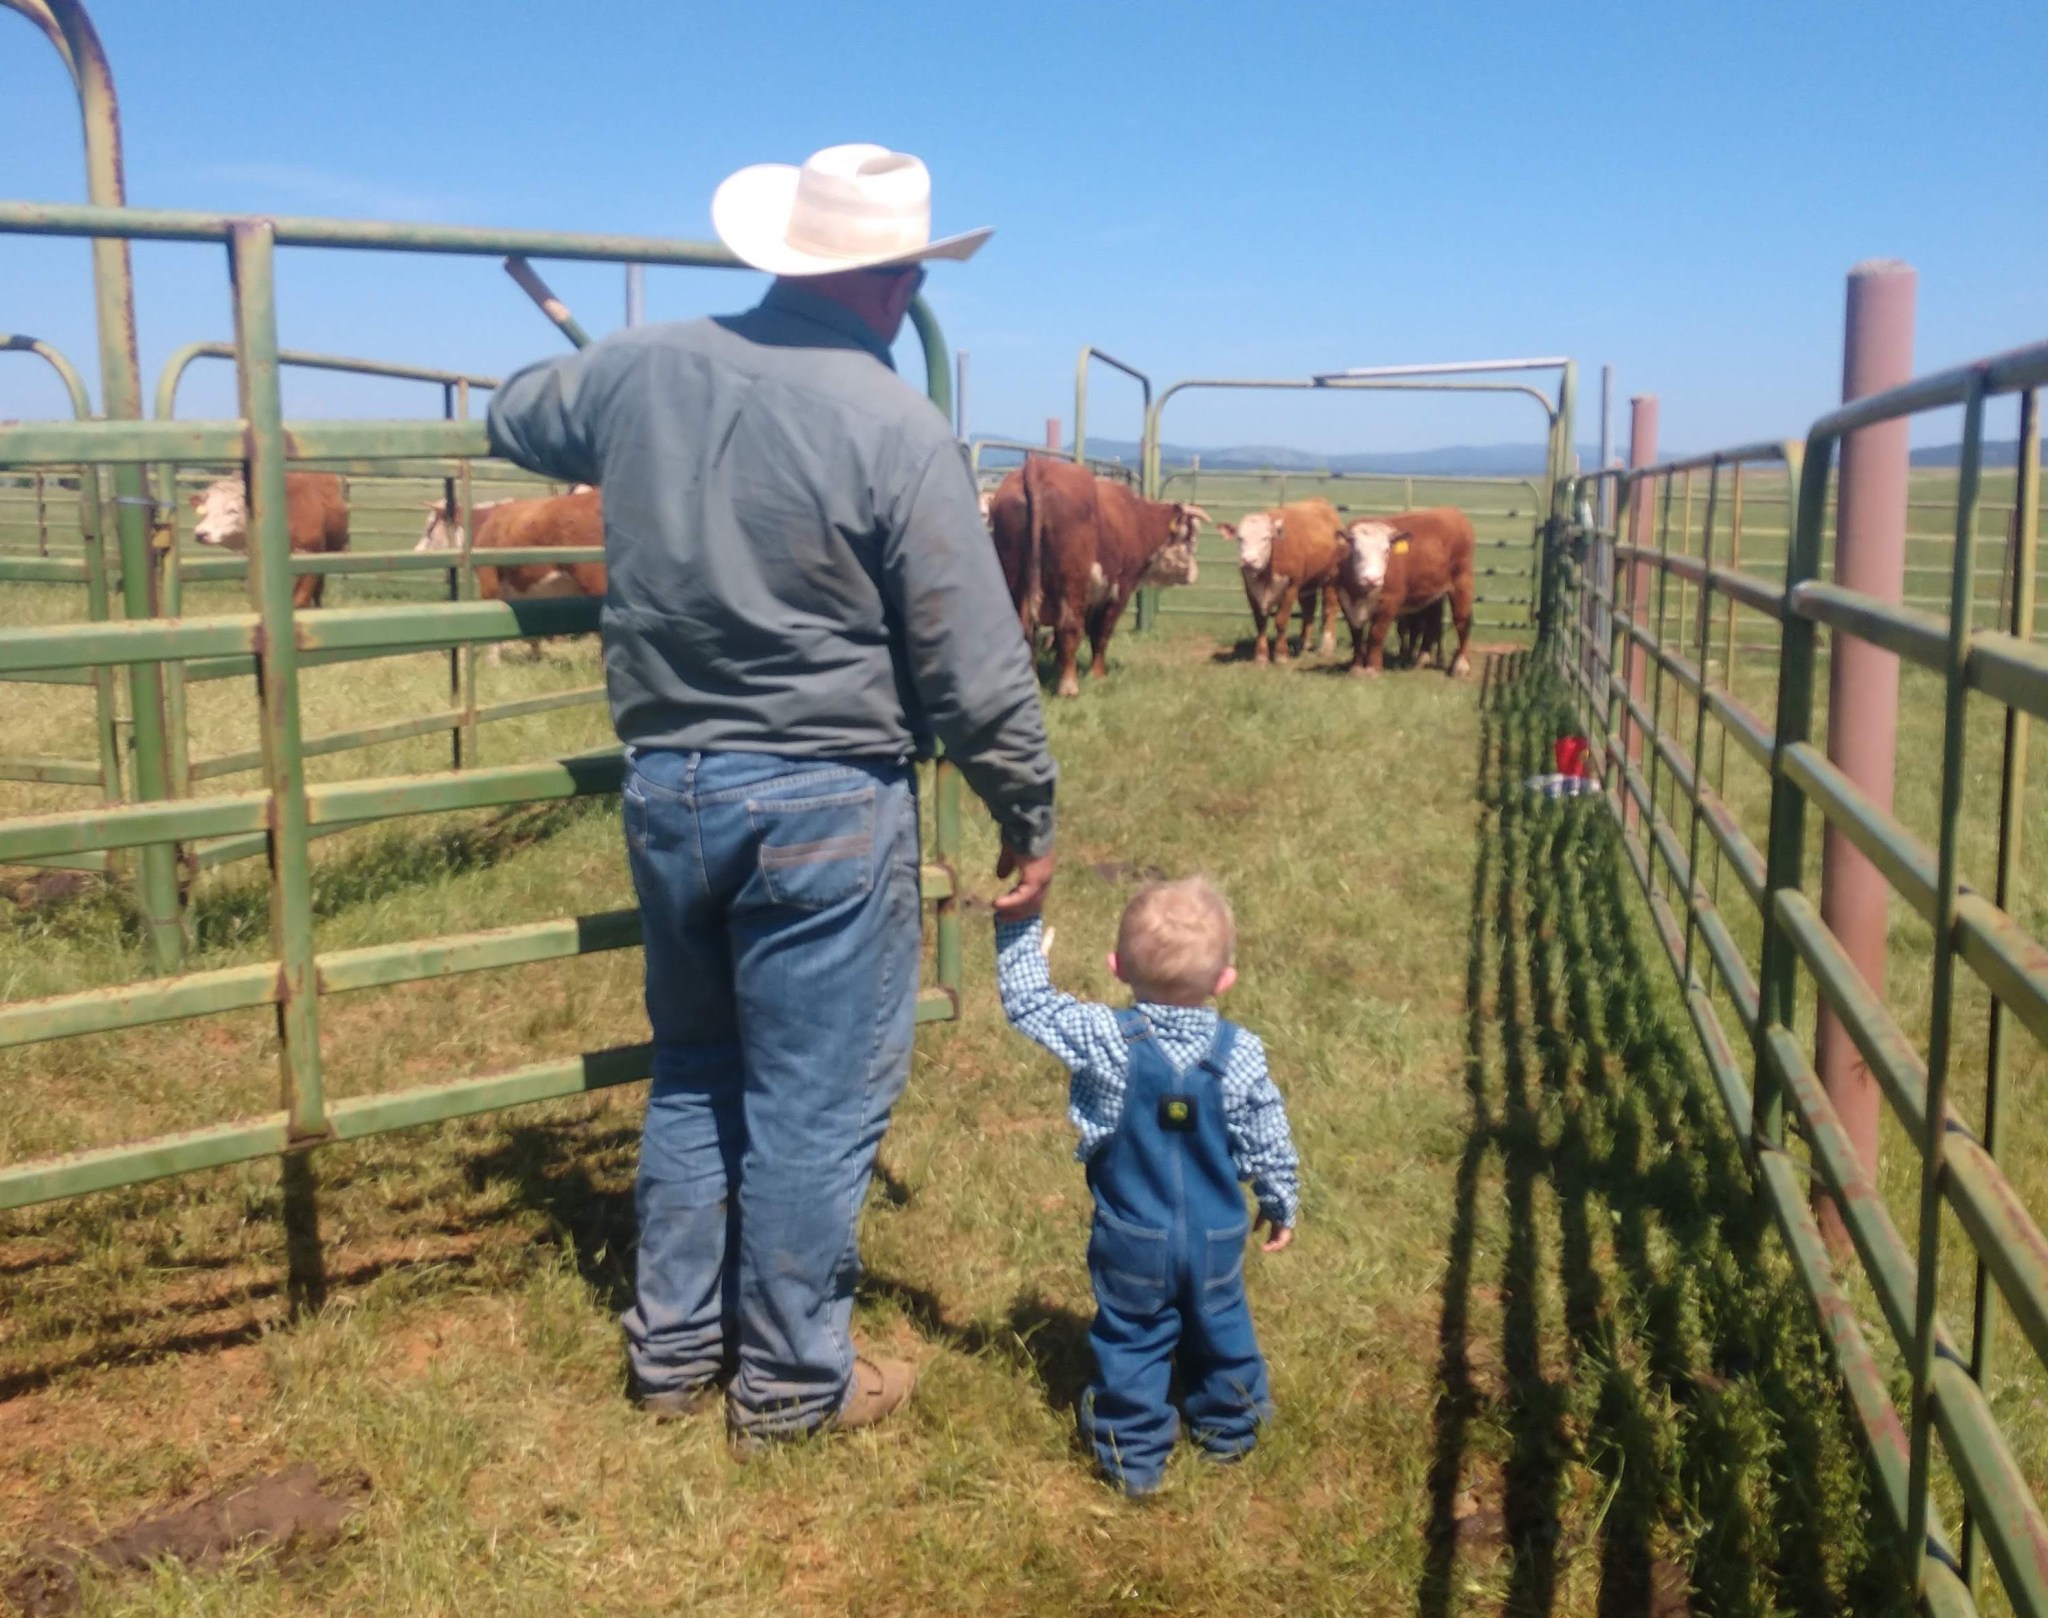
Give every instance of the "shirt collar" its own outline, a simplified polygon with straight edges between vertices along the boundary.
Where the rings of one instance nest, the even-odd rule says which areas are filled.
[[[890,348],[864,320],[844,306],[806,290],[792,280],[779,280],[772,284],[760,307],[824,327],[866,351],[893,370],[894,364]]]
[[[1153,1025],[1156,1031],[1187,1035],[1198,1034],[1213,1027],[1221,1014],[1211,1006],[1189,1006],[1139,1000],[1134,1004]]]

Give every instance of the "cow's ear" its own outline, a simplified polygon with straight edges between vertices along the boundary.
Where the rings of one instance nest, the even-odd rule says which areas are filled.
[[[196,512],[204,509],[204,496],[199,493],[193,493],[188,497],[191,508]]]

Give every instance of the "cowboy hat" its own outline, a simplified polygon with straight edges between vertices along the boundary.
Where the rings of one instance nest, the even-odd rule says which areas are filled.
[[[930,175],[923,161],[873,144],[849,144],[821,149],[801,165],[757,164],[738,171],[720,185],[712,201],[713,224],[720,239],[748,266],[782,276],[820,275],[855,269],[891,267],[937,258],[965,261],[993,234],[987,227],[934,241],[930,238]]]

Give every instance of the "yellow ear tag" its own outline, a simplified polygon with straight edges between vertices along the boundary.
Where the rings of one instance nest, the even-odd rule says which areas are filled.
[[[1409,549],[1409,540],[1403,539],[1395,542],[1392,549],[1395,554],[1406,554]]]

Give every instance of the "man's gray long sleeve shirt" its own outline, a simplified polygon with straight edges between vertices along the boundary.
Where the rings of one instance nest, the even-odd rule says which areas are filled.
[[[927,757],[935,736],[994,815],[1006,842],[1029,855],[1051,848],[1056,769],[1047,749],[1037,682],[965,465],[943,416],[893,372],[886,345],[851,311],[782,282],[744,315],[622,330],[578,352],[520,370],[496,392],[488,416],[492,452],[549,477],[602,487],[609,589],[602,617],[605,673],[615,728],[629,746],[829,757]]]

